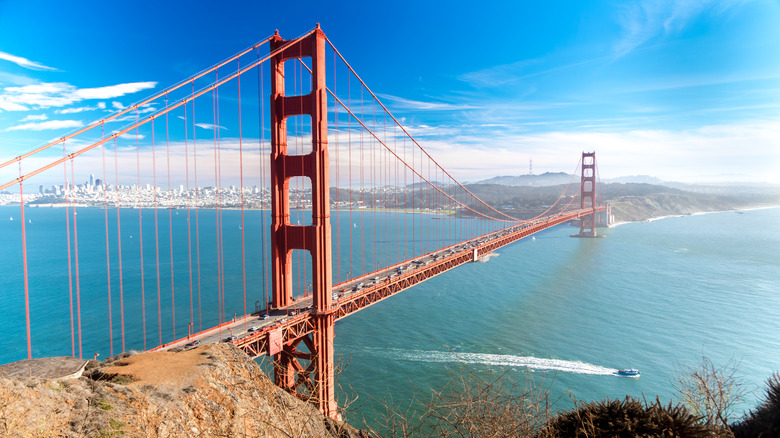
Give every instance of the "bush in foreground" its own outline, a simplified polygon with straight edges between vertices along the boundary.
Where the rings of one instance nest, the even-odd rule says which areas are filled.
[[[743,421],[731,426],[735,437],[739,438],[744,437],[776,437],[780,436],[780,374],[774,373],[768,381],[768,387],[766,391],[765,398],[761,405],[755,411],[751,411]]]
[[[655,437],[698,437],[713,436],[712,429],[701,423],[700,418],[693,415],[682,405],[662,405],[659,399],[649,404],[628,396],[623,400],[609,400],[585,404],[572,411],[566,412],[552,419],[536,437],[543,438],[568,437],[603,437],[610,436]]]

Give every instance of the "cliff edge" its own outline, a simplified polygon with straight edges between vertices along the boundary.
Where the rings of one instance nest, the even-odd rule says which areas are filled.
[[[64,374],[60,378],[38,377],[32,373],[11,375],[0,370],[0,436],[57,436],[72,437],[95,436],[155,437],[198,436],[202,437],[233,436],[274,437],[282,436],[341,437],[369,436],[343,423],[324,418],[315,407],[298,399],[275,386],[264,374],[258,364],[232,345],[211,344],[185,350],[151,352],[118,356],[105,362],[89,361],[81,377]],[[59,363],[62,358],[51,358]]]

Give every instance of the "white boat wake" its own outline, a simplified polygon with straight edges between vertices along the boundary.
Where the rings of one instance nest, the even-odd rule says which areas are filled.
[[[399,359],[412,361],[431,362],[477,364],[483,365],[496,366],[523,367],[534,370],[557,371],[580,374],[603,375],[612,375],[616,373],[616,369],[575,361],[570,361],[557,359],[539,358],[531,356],[502,355],[496,354],[453,352],[427,351],[405,351],[399,350],[394,352],[393,356]]]

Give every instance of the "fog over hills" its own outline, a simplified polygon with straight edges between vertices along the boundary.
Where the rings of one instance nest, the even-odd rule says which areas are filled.
[[[733,210],[745,208],[780,205],[780,184],[730,183],[726,182],[702,184],[694,184],[663,181],[659,178],[646,175],[639,175],[601,180],[597,190],[602,200],[611,204],[617,221],[637,221],[661,216],[687,214],[710,211]],[[577,194],[580,177],[562,172],[555,173],[549,172],[538,175],[499,176],[467,185],[469,190],[485,201],[519,217],[523,217],[551,205],[565,189],[567,197]]]
[[[690,183],[667,181],[648,175],[633,175],[613,178],[600,179],[601,184],[626,184],[637,189],[641,185],[655,185],[697,193],[702,193],[720,195],[751,195],[773,193],[780,191],[780,184],[718,181],[702,183]],[[498,176],[468,184],[470,185],[483,184],[516,187],[544,187],[558,185],[564,185],[579,180],[579,175],[574,175],[563,172],[547,172],[542,174],[531,174],[512,176]]]

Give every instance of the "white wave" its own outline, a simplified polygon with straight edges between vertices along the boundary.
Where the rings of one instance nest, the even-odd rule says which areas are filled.
[[[496,354],[429,351],[412,351],[396,351],[394,356],[400,359],[413,361],[428,362],[454,362],[495,366],[523,367],[535,370],[556,371],[581,374],[604,375],[610,375],[616,373],[616,369],[586,363],[578,361],[570,361],[557,359],[539,358],[531,356],[502,355]]]

